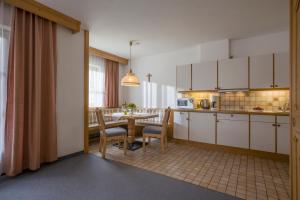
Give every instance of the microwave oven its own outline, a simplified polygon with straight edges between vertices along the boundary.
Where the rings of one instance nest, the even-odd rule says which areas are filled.
[[[193,109],[194,107],[194,99],[192,98],[178,98],[177,101],[177,108],[189,109]]]

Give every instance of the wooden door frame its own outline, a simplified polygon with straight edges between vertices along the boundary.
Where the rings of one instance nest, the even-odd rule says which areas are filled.
[[[290,83],[291,87],[290,94],[290,103],[291,107],[290,124],[290,181],[291,187],[290,192],[292,200],[297,199],[299,194],[298,188],[298,184],[299,184],[297,180],[298,176],[297,165],[297,149],[293,146],[297,145],[298,139],[295,135],[294,130],[298,122],[296,122],[296,118],[299,113],[299,105],[297,105],[298,99],[297,101],[298,96],[297,91],[297,83],[298,83],[297,79],[300,78],[297,75],[297,18],[297,12],[299,10],[299,6],[300,0],[290,0]]]
[[[89,115],[88,117],[89,109],[89,32],[88,30],[84,30],[84,152],[87,153],[89,152],[89,134],[88,129]]]

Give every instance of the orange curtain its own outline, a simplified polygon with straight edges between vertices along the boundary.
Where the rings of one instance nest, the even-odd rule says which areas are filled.
[[[56,97],[56,66],[57,62],[56,47],[56,24],[40,17],[20,9],[15,8],[11,29],[11,37],[8,66],[8,84],[5,138],[4,161],[4,172],[9,176],[13,176],[21,173],[23,169],[37,170],[42,162],[51,162],[57,159]]]
[[[106,59],[105,60],[105,107],[113,108],[119,106],[119,63]]]

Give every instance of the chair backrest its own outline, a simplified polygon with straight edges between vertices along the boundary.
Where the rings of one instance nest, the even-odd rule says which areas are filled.
[[[102,109],[96,109],[96,114],[99,127],[100,134],[102,133],[104,135],[106,134],[105,129],[105,123],[103,115],[103,113]]]
[[[165,109],[163,118],[162,123],[162,134],[167,134],[168,124],[170,116],[171,110],[169,106],[167,109]]]

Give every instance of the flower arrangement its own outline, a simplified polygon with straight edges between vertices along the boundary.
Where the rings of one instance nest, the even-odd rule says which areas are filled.
[[[131,112],[132,115],[135,109],[136,109],[136,105],[134,103],[130,103],[127,105],[127,109]]]
[[[126,103],[121,107],[123,107],[123,111],[126,116],[128,113],[129,112],[131,112],[132,115],[135,110],[136,110],[137,106],[133,103],[126,104]]]

